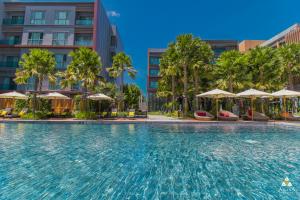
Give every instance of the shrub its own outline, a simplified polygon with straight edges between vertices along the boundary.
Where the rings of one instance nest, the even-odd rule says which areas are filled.
[[[75,118],[77,119],[81,119],[85,120],[86,119],[90,120],[97,119],[97,116],[95,112],[78,112],[76,113],[75,114]]]
[[[29,102],[26,100],[20,100],[22,99],[18,100],[20,99],[16,100],[15,105],[15,110],[14,108],[15,112],[19,112],[24,108],[29,108]]]
[[[38,111],[36,112],[35,113],[35,114],[31,112],[26,114],[21,117],[21,119],[32,120],[37,120],[46,119],[47,117],[47,113],[39,111]]]

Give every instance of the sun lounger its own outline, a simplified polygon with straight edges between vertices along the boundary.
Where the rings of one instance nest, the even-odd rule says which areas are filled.
[[[128,113],[128,118],[135,118],[135,110],[134,109],[130,109]]]
[[[254,111],[253,116],[253,120],[256,121],[268,121],[269,119],[269,117],[262,113],[261,113]],[[252,112],[250,109],[244,117],[244,119],[248,120],[252,120]]]
[[[12,110],[14,109],[11,108],[7,108],[3,110],[0,112],[0,117],[4,117],[8,115],[11,115],[12,114]]]
[[[18,118],[23,116],[28,113],[28,108],[24,108],[18,113],[14,113],[8,114],[3,117],[7,118]]]
[[[118,117],[118,113],[117,109],[112,109],[111,113],[111,117],[114,118]]]
[[[238,116],[228,111],[220,111],[218,116],[219,120],[224,121],[236,121],[240,118]]]
[[[214,116],[211,114],[205,111],[196,111],[195,113],[194,111],[194,115],[195,119],[196,119],[200,121],[210,121],[214,119]]]
[[[300,116],[298,116],[292,113],[284,112],[286,113],[281,113],[281,117],[284,119],[288,120],[289,121],[300,121]]]

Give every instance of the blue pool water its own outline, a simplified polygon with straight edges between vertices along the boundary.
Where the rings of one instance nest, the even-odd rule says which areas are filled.
[[[221,125],[216,126],[196,125],[92,125],[0,124],[0,199],[169,199],[300,199],[300,128],[292,127],[269,126]],[[289,187],[282,186],[282,182],[287,176],[293,185]]]

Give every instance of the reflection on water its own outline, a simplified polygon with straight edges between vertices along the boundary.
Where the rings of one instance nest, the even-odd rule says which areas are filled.
[[[157,124],[149,125],[142,124],[104,125],[23,124],[0,124],[0,199],[151,199],[293,199],[300,199],[299,193],[300,183],[300,132],[298,128],[291,128],[268,126],[224,125],[213,126],[199,125],[161,125]],[[287,176],[296,190],[289,192],[280,190],[282,180]]]

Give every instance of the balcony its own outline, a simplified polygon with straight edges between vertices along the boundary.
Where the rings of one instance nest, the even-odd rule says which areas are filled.
[[[0,40],[0,45],[17,45],[21,44],[21,40],[19,39],[12,39],[10,40]]]
[[[92,26],[93,24],[93,20],[91,19],[80,19],[76,20],[76,25],[85,26]]]
[[[28,45],[42,45],[43,44],[43,40],[41,39],[29,39],[28,41]]]
[[[3,25],[23,25],[24,23],[24,18],[19,18],[21,19],[3,19]]]
[[[92,46],[93,45],[93,41],[91,40],[76,40],[75,42],[75,46]]]
[[[16,85],[14,84],[0,84],[0,90],[16,90]]]
[[[2,61],[4,62],[0,62],[0,68],[17,68],[18,66],[18,62],[16,61]]]

